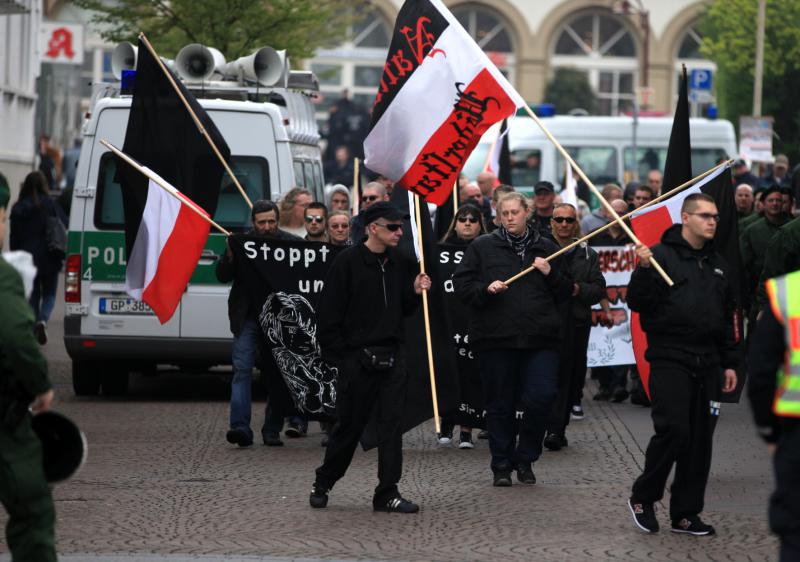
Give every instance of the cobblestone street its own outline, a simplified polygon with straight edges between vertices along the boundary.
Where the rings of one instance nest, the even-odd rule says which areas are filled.
[[[124,399],[74,398],[70,385],[68,361],[56,321],[51,324],[51,342],[46,348],[56,386],[58,410],[74,418],[86,433],[90,446],[88,463],[74,479],[56,488],[58,548],[64,560],[426,560],[449,561],[510,560],[768,560],[776,558],[777,541],[766,530],[766,501],[773,482],[766,448],[756,439],[746,405],[725,405],[718,427],[705,516],[719,531],[714,539],[677,536],[663,530],[669,524],[665,502],[657,510],[663,532],[648,537],[635,530],[625,503],[631,483],[642,467],[644,449],[651,430],[649,410],[627,404],[585,402],[587,418],[569,425],[569,447],[558,453],[546,452],[534,467],[538,484],[501,489],[491,487],[487,442],[481,440],[472,452],[435,445],[432,421],[406,435],[404,475],[400,491],[422,505],[419,515],[374,514],[369,500],[376,481],[376,452],[358,452],[350,471],[333,491],[328,510],[311,510],[307,500],[315,469],[323,455],[317,423],[307,439],[286,440],[283,449],[254,446],[243,450],[227,444],[227,382],[218,373],[193,377],[171,372],[155,378],[133,377],[129,396]],[[264,415],[262,396],[254,409],[256,434]]]

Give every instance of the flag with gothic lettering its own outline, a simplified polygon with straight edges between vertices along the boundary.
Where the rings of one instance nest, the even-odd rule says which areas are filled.
[[[446,201],[465,162],[484,132],[493,124],[515,113],[526,103],[440,0],[406,0],[399,13],[373,108],[369,133],[364,142],[365,164],[368,168],[389,178],[399,185],[420,195],[427,201],[440,205]]]

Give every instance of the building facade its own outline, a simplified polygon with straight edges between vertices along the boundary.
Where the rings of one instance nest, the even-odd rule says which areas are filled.
[[[669,3],[650,0],[481,0],[443,0],[451,11],[522,95],[531,104],[542,102],[546,85],[558,67],[571,67],[585,73],[598,98],[599,114],[616,115],[631,112],[636,97],[649,110],[656,113],[671,113],[676,99],[678,74],[683,63],[690,69],[716,70],[714,63],[703,58],[699,51],[701,37],[698,25],[706,0],[673,0]],[[371,105],[380,78],[394,23],[402,2],[398,0],[372,0],[365,16],[354,25],[347,41],[334,49],[320,50],[308,65],[320,77],[322,93],[317,116],[323,124],[329,108],[345,89],[353,102]],[[573,108],[557,108],[563,114]]]

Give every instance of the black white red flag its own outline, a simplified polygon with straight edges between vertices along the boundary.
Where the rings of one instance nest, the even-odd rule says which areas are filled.
[[[441,206],[449,197],[461,169],[483,133],[493,124],[515,113],[526,103],[440,0],[406,0],[399,13],[374,105],[369,133],[364,143],[365,165],[431,202]]]

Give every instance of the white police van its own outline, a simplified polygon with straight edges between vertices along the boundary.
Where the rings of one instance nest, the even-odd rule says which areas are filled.
[[[120,186],[114,182],[116,161],[99,140],[104,139],[117,146],[123,146],[131,99],[112,86],[97,96],[83,130],[83,140],[71,206],[66,266],[64,340],[72,362],[73,388],[77,395],[126,393],[130,371],[153,372],[160,363],[196,368],[229,363],[232,335],[228,327],[227,300],[230,286],[217,283],[214,271],[216,262],[225,248],[225,236],[212,231],[192,278],[173,317],[163,326],[146,304],[131,299],[125,292],[125,247]],[[252,201],[265,198],[275,200],[294,186],[306,186],[318,200],[323,200],[323,175],[318,131],[309,94],[317,85],[312,74],[291,72],[280,54],[267,47],[226,66],[238,69],[239,80],[209,80],[223,68],[214,50],[195,45],[182,49],[173,66],[213,120],[231,150],[230,167]],[[250,210],[233,183],[223,177],[215,221],[234,233],[249,228]],[[114,52],[115,71],[135,68],[135,47],[123,43]],[[264,76],[264,59],[281,72]],[[264,87],[264,82],[281,83],[281,87]],[[257,88],[247,83],[247,79],[259,82]]]
[[[541,119],[543,123],[598,188],[609,182],[622,185],[633,179],[632,171],[637,170],[641,181],[645,180],[648,172],[654,168],[663,171],[673,121],[673,117],[642,117],[638,118],[636,156],[633,147],[633,117],[577,116],[558,115]],[[509,119],[508,139],[512,162],[512,184],[520,191],[531,193],[536,182],[542,180],[550,181],[557,186],[563,185],[566,165],[563,157],[529,116],[517,116]],[[693,172],[695,176],[714,166],[720,158],[738,155],[734,127],[729,121],[692,118],[690,124]],[[484,135],[465,166],[464,173],[473,180],[483,168],[489,151],[498,134],[499,125],[495,125]]]

